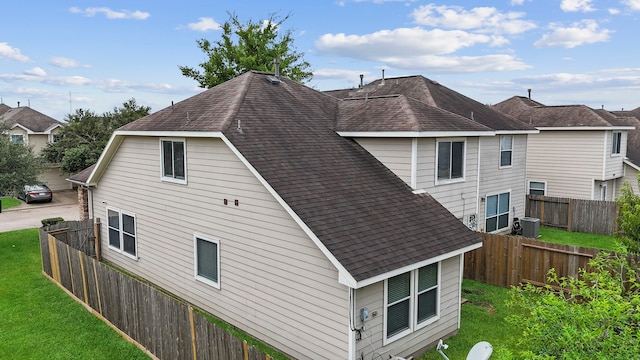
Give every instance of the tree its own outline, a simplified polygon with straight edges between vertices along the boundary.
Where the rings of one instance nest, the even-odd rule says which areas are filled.
[[[506,319],[523,331],[517,344],[524,350],[520,355],[524,359],[627,359],[636,358],[640,352],[640,274],[636,271],[637,265],[630,262],[625,255],[602,252],[589,262],[589,270],[581,269],[578,277],[559,278],[553,269],[548,273],[550,285],[543,288],[528,284],[511,290],[507,305],[517,308],[517,314]]]
[[[288,19],[289,15],[280,20],[274,13],[263,24],[255,23],[250,20],[244,24],[239,21],[237,15],[228,13],[229,19],[222,26],[222,34],[221,39],[213,43],[203,38],[196,41],[198,46],[207,56],[207,60],[199,65],[203,72],[187,66],[179,66],[183,75],[195,79],[202,88],[210,88],[251,70],[274,72],[274,60],[279,59],[280,74],[301,83],[311,79],[312,74],[309,63],[303,60],[304,54],[296,52],[293,43],[292,30],[283,31],[279,38],[280,26]]]
[[[46,161],[61,164],[61,170],[66,173],[76,173],[97,162],[112,133],[119,127],[149,114],[150,108],[137,105],[135,99],[131,99],[124,103],[122,108],[114,108],[112,112],[107,112],[102,115],[97,115],[94,111],[83,109],[77,109],[76,112],[67,116],[67,124],[59,131],[60,140],[54,143],[49,144],[43,149],[41,154]]]
[[[619,208],[619,211],[617,220],[620,230],[618,235],[621,241],[627,248],[631,252],[637,253],[640,252],[640,195],[634,193],[632,188],[629,183],[625,182],[621,189],[621,194],[616,198],[616,202]],[[640,186],[640,173],[639,175],[638,183]]]
[[[6,134],[9,130],[7,126],[3,124],[0,127],[0,190],[6,194],[15,196],[24,185],[37,183],[38,176],[41,172],[42,166],[41,162],[33,153],[31,148],[19,143],[12,142]]]

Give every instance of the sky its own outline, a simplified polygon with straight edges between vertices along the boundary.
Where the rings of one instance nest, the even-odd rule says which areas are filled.
[[[640,33],[640,0],[530,0],[478,1],[361,0],[179,1],[158,0],[100,1],[35,0],[27,2],[3,2],[0,26],[0,102],[12,107],[27,106],[61,121],[78,109],[87,109],[99,114],[118,108],[131,99],[155,112],[203,91],[196,81],[181,74],[179,66],[199,67],[206,55],[197,47],[196,40],[205,39],[214,42],[220,39],[222,25],[234,13],[241,22],[261,23],[272,15],[283,20],[280,31],[291,31],[295,48],[311,66],[313,78],[306,84],[320,91],[358,87],[361,74],[365,83],[384,77],[421,75],[485,104],[491,105],[515,96],[527,96],[530,88],[532,98],[546,105],[580,104],[611,110],[640,108],[640,49],[637,38]]]

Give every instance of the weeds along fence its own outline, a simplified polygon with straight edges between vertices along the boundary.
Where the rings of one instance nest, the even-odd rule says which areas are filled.
[[[211,322],[192,307],[146,284],[107,266],[74,246],[83,248],[91,253],[92,245],[88,239],[92,237],[93,225],[92,220],[78,222],[68,222],[40,229],[40,240],[43,272],[53,281],[63,288],[80,302],[90,311],[121,333],[127,339],[135,343],[152,357],[162,359],[190,359],[269,360],[271,357],[245,341],[233,335],[225,329]]]
[[[617,230],[617,218],[618,210],[614,201],[602,201],[552,197],[537,195],[528,195],[527,198],[525,212],[526,216],[540,219],[540,225],[545,226],[558,228],[574,232],[579,232],[613,236]]]
[[[464,271],[465,278],[503,287],[517,286],[521,283],[530,283],[536,285],[547,285],[547,272],[553,267],[559,277],[578,277],[580,269],[586,269],[590,260],[602,250],[598,249],[547,243],[524,237],[482,233],[477,233],[483,240],[483,247],[472,251],[465,254]],[[636,262],[640,261],[640,255],[630,255],[629,259]]]

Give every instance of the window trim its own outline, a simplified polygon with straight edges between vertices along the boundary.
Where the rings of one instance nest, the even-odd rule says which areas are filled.
[[[485,225],[484,223],[485,232],[494,233],[502,231],[509,228],[509,224],[511,223],[511,215],[512,197],[512,193],[511,189],[506,191],[488,194],[484,197],[486,198],[485,205]],[[498,212],[492,217],[487,216],[487,208],[489,201],[489,197],[496,196],[498,201],[498,205],[500,204],[499,199],[500,201],[500,195],[509,194],[509,203],[507,207],[507,212]],[[499,223],[499,219],[501,215],[505,215],[505,213],[508,217],[507,226],[500,228],[497,227]],[[487,220],[496,217],[496,229],[494,230],[488,231],[487,226]],[[499,206],[498,207],[498,211],[499,211]]]
[[[513,165],[513,157],[514,137],[511,135],[502,135],[500,136],[499,145],[499,150],[500,148],[499,155],[499,167],[500,169],[505,168],[511,168]],[[507,151],[510,152],[509,163],[508,165],[503,165],[502,162],[502,153]],[[509,137],[510,139],[510,145],[509,149],[503,149],[502,147],[502,143],[503,139]]]
[[[409,328],[390,337],[387,334],[388,310],[389,306],[388,301],[388,284],[389,278],[384,280],[384,299],[383,308],[384,313],[383,328],[383,347],[425,327],[439,320],[441,312],[440,311],[442,288],[442,262],[437,262],[422,266],[422,267],[409,271],[410,275],[409,316]],[[420,269],[425,267],[437,265],[437,284],[433,287],[423,291],[424,292],[434,290],[436,291],[436,314],[429,318],[425,319],[422,323],[418,323],[418,296],[420,295],[418,292],[419,281],[418,276]],[[403,275],[404,273],[396,275]]]
[[[10,135],[11,139],[12,144],[13,143],[25,145],[26,143],[25,135],[23,134],[12,134]],[[20,137],[21,139],[20,141],[16,141],[15,142],[14,137]]]
[[[221,276],[220,271],[220,240],[216,238],[195,233],[193,237],[194,255],[194,276],[195,280],[206,284],[212,286],[217,289],[220,289]],[[197,248],[198,240],[206,241],[212,243],[216,244],[216,255],[217,281],[212,280],[203,276],[198,273],[198,252]]]
[[[611,155],[612,156],[620,156],[622,152],[621,153],[622,147],[622,131],[612,131]]]
[[[122,210],[117,208],[111,207],[106,207],[107,223],[107,241],[109,249],[115,251],[135,260],[138,260],[138,255],[139,245],[138,241],[137,220],[135,213],[130,212]],[[134,234],[126,233],[126,234],[134,238],[135,250],[135,254],[131,254],[131,253],[124,250],[124,238],[125,232],[123,228],[123,216],[125,215],[133,218]],[[118,213],[118,228],[112,228],[109,223],[109,211],[112,211]],[[119,247],[112,246],[109,232],[111,229],[118,230]]]
[[[467,138],[443,138],[436,140],[435,163],[435,169],[434,173],[436,185],[456,183],[465,181],[466,173],[466,160]],[[439,162],[439,144],[444,142],[453,143],[462,142],[462,159],[461,163],[462,167],[461,171],[462,173],[460,177],[452,178],[451,175],[451,164],[449,164],[449,178],[439,178],[438,174]]]
[[[160,152],[160,176],[162,181],[170,182],[180,184],[187,184],[187,143],[185,138],[160,138],[159,144]],[[175,171],[173,171],[174,175],[172,176],[166,176],[164,166],[165,166],[164,159],[164,142],[173,142],[171,143],[179,142],[183,142],[183,163],[184,179],[176,178],[175,175]]]
[[[547,183],[546,181],[530,180],[529,180],[527,184],[528,184],[527,189],[527,195],[535,195],[530,193],[532,189],[531,186],[531,183],[540,183],[544,185],[543,192],[542,196],[546,196],[547,192]],[[537,190],[541,190],[539,189],[534,189]]]

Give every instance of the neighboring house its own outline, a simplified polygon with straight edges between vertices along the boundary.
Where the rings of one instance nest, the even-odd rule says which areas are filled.
[[[634,130],[629,130],[627,134],[627,150],[626,157],[624,160],[623,183],[628,182],[635,194],[640,194],[640,190],[638,186],[638,174],[640,170],[640,108],[636,108],[636,109],[628,111],[623,110],[619,111],[612,111],[613,114],[620,117],[627,125],[636,127]],[[620,195],[620,190],[618,187],[616,195]]]
[[[534,127],[517,121],[506,115],[422,76],[409,76],[376,80],[357,89],[329,91],[325,93],[345,100],[341,110],[349,109],[352,116],[341,116],[338,125],[339,135],[352,138],[371,153],[399,176],[416,191],[424,191],[430,194],[470,228],[484,232],[500,232],[509,231],[514,217],[524,217],[526,192],[525,187],[527,136],[538,132]]]
[[[626,120],[604,110],[595,110],[583,105],[546,106],[527,97],[516,96],[492,106],[497,110],[536,127],[541,133],[529,136],[527,155],[527,184],[530,194],[597,200],[613,200],[623,183],[624,161],[627,151],[627,133],[635,127],[627,125]]]
[[[10,126],[9,135],[11,141],[31,147],[35,155],[39,155],[40,151],[50,143],[57,141],[57,133],[64,124],[29,107],[24,107],[12,108],[4,104],[0,104],[0,121],[2,121]],[[71,189],[70,183],[65,180],[65,176],[61,173],[59,165],[47,165],[40,177],[40,181],[47,184],[53,190]]]
[[[344,116],[358,116],[348,103],[290,80],[252,71],[124,126],[115,131],[91,174],[71,177],[87,189],[90,217],[104,220],[101,229],[103,259],[178,296],[297,359],[370,359],[381,356],[413,354],[456,332],[460,325],[460,301],[464,253],[482,246],[480,239],[428,193],[415,191],[356,142],[337,133],[337,125],[345,122]]]

